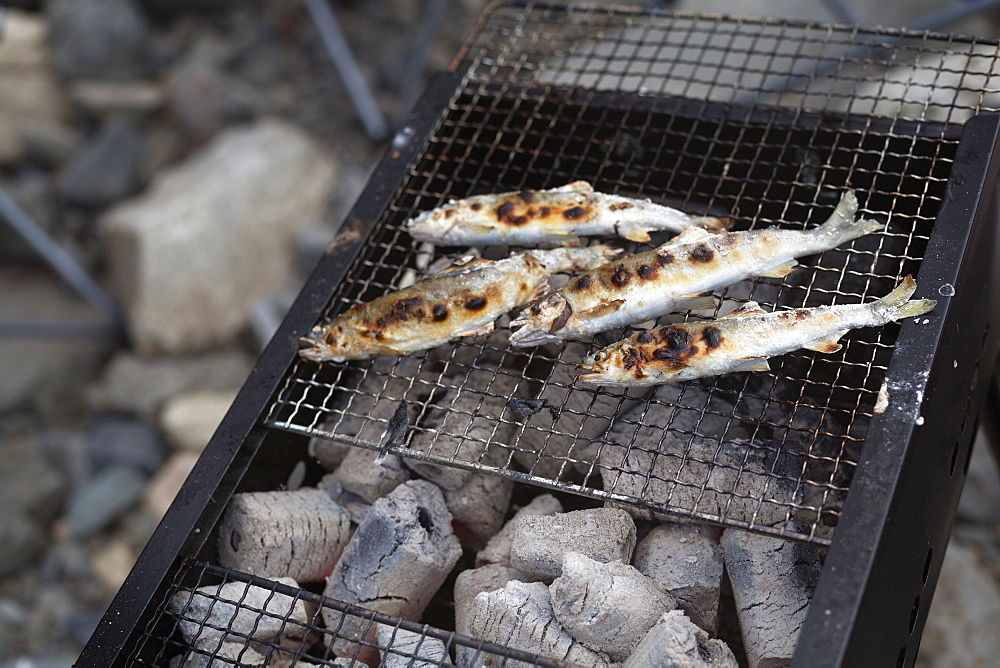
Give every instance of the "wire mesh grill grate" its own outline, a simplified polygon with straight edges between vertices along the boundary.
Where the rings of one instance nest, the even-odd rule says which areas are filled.
[[[768,310],[870,301],[886,294],[907,274],[918,275],[951,168],[963,120],[996,104],[997,44],[945,36],[717,17],[529,4],[496,5],[455,64],[468,74],[330,303],[327,316],[386,293],[418,274],[431,258],[402,230],[405,219],[455,198],[481,193],[552,187],[583,178],[600,190],[651,199],[697,213],[733,216],[739,230],[776,225],[802,229],[822,222],[848,187],[858,194],[862,215],[890,222],[886,230],[807,259],[785,280],[759,278],[716,292],[714,309],[660,318],[661,324],[679,319],[717,317],[752,299]],[[832,356],[802,351],[773,359],[771,373],[731,375],[645,391],[594,390],[575,381],[575,366],[585,354],[628,333],[621,330],[598,336],[596,342],[509,348],[502,321],[491,336],[464,339],[417,356],[341,364],[294,363],[265,420],[272,427],[378,449],[397,407],[404,401],[410,428],[405,441],[388,449],[403,456],[479,471],[645,509],[829,545],[899,332],[898,325],[852,331]],[[464,248],[438,248],[437,255],[464,253]]]
[[[127,665],[174,666],[346,666],[391,665],[454,666],[454,653],[464,651],[463,657],[476,665],[560,667],[570,664],[377,613],[321,596],[305,589],[188,559],[176,570],[151,618],[128,651]]]

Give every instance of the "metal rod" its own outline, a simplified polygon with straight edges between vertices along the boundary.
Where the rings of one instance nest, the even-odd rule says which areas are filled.
[[[94,280],[69,252],[50,237],[46,231],[14,201],[4,189],[0,188],[0,215],[60,276],[69,285],[89,303],[102,313],[106,318],[117,326],[122,322],[121,312],[115,302]]]
[[[849,24],[857,24],[861,23],[861,17],[847,4],[845,0],[824,0],[827,7],[834,15],[838,21]]]
[[[397,79],[400,99],[396,126],[400,126],[419,95],[422,83],[425,79],[423,72],[433,40],[438,31],[443,20],[448,0],[428,0],[418,34],[411,53],[409,53]]]
[[[353,55],[335,16],[325,0],[303,0],[318,31],[326,49],[346,88],[349,96],[368,135],[377,142],[389,137],[390,129]]]

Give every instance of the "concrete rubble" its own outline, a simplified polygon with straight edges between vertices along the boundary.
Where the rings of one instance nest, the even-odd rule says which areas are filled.
[[[289,577],[303,583],[321,581],[329,575],[350,539],[351,529],[348,512],[336,504],[324,490],[305,488],[295,491],[256,492],[234,494],[220,523],[218,549],[220,564],[228,568],[268,578]]]

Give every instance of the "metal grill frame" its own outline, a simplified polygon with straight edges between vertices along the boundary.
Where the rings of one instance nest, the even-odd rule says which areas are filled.
[[[948,182],[947,197],[937,217],[920,274],[956,286],[955,296],[941,299],[934,316],[916,337],[904,324],[898,341],[907,341],[907,355],[893,355],[886,376],[900,382],[888,411],[873,418],[866,440],[865,457],[854,477],[795,656],[796,665],[834,665],[859,662],[912,664],[941,565],[987,380],[996,352],[996,325],[990,326],[997,294],[983,294],[982,285],[995,284],[997,275],[994,189],[997,180],[1000,119],[985,113],[966,123]],[[169,588],[170,578],[184,558],[212,556],[208,537],[232,494],[284,475],[305,449],[305,439],[266,428],[261,421],[280,389],[284,374],[295,360],[295,341],[317,320],[418,153],[462,78],[457,74],[435,76],[334,241],[266,350],[78,661],[79,666],[123,665],[127,652]],[[914,423],[913,407],[926,419],[922,426]],[[952,363],[960,360],[963,367],[956,373]]]

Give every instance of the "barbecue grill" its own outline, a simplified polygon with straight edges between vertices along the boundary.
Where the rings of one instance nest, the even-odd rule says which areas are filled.
[[[233,492],[278,489],[315,437],[472,471],[664,517],[683,518],[803,541],[829,549],[794,661],[800,665],[913,663],[945,548],[996,349],[995,275],[994,197],[999,127],[998,42],[933,33],[598,7],[508,2],[490,6],[448,72],[435,75],[376,171],[81,656],[79,665],[162,665],[186,651],[166,602],[176,593],[226,581],[253,584],[311,603],[510,659],[548,661],[414,623],[391,619],[301,590],[215,566],[213,528]],[[492,335],[468,338],[408,359],[318,365],[296,357],[295,341],[320,320],[392,290],[424,271],[429,260],[468,249],[420,247],[405,233],[404,220],[456,197],[560,185],[580,178],[607,192],[650,198],[694,213],[730,216],[738,229],[813,227],[824,220],[846,188],[858,193],[861,214],[889,223],[883,231],[807,259],[786,279],[759,278],[716,292],[714,308],[663,317],[660,322],[717,317],[752,299],[768,310],[863,302],[885,295],[907,274],[917,278],[917,297],[938,299],[938,307],[921,318],[849,333],[835,355],[801,351],[772,360],[772,372],[738,374],[649,390],[594,389],[573,380],[582,355],[629,332],[581,343],[512,349],[501,326]],[[307,625],[321,645],[329,646],[338,630],[322,627],[317,616]],[[405,437],[389,442],[383,436],[404,406]],[[310,649],[269,647],[290,659]],[[333,656],[312,654],[311,661],[330,666]]]

